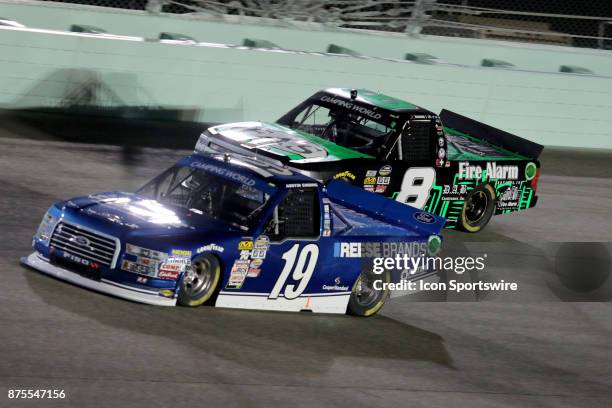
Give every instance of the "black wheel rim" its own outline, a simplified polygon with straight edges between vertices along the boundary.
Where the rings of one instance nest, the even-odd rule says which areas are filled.
[[[466,218],[469,223],[472,224],[478,223],[485,215],[488,204],[488,199],[487,194],[483,191],[477,191],[469,198],[466,204]]]

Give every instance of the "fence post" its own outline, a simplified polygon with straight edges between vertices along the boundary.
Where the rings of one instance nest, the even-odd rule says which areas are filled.
[[[437,0],[416,0],[412,10],[412,13],[408,23],[405,31],[410,34],[419,34],[426,22],[430,17],[427,12],[433,9],[433,5],[435,4]]]

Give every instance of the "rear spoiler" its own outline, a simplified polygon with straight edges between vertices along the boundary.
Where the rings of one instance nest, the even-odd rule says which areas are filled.
[[[392,225],[397,226],[426,235],[439,234],[446,222],[445,218],[431,214],[375,193],[369,192],[344,181],[336,180],[332,180],[327,185],[327,194],[332,202],[336,202],[355,211],[363,213]]]
[[[533,159],[537,159],[543,150],[543,146],[539,144],[501,130],[445,109],[443,109],[439,115],[443,125],[468,135],[488,142],[505,149]]]

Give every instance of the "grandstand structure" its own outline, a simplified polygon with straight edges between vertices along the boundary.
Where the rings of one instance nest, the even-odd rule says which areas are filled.
[[[200,15],[221,17],[234,15],[274,19],[287,22],[314,22],[333,27],[472,38],[485,38],[524,42],[605,49],[612,49],[612,8],[607,0],[595,0],[587,3],[570,1],[536,2],[525,0],[500,0],[495,2],[495,8],[491,8],[491,2],[483,0],[62,0],[53,0],[59,2],[128,9],[146,10],[152,13],[166,13]]]

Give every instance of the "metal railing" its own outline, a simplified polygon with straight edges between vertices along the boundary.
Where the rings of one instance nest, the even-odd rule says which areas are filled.
[[[255,17],[292,22],[314,22],[333,27],[460,37],[487,38],[605,49],[612,49],[612,10],[609,6],[609,0],[594,0],[588,3],[588,9],[584,3],[559,0],[550,4],[542,4],[528,0],[506,0],[498,2],[503,8],[482,7],[474,4],[485,3],[480,0],[65,0],[65,2],[129,9],[144,9],[154,13],[178,13],[222,18],[229,15]],[[581,15],[585,9],[596,15]]]

